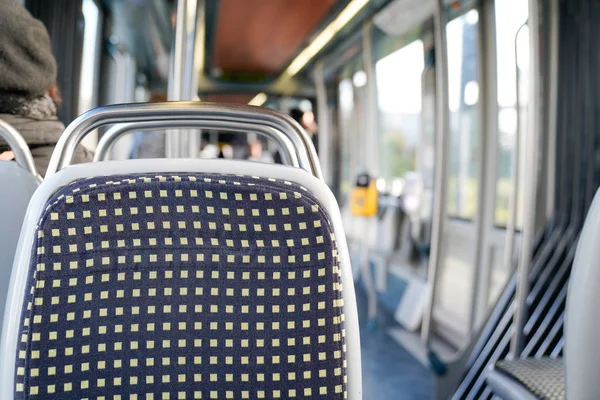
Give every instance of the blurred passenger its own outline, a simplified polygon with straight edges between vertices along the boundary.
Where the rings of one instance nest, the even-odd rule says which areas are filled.
[[[145,132],[137,132],[134,134],[134,138],[130,148],[129,158],[135,159],[140,158],[165,158],[165,131],[147,131]],[[148,100],[149,103],[167,101],[167,96],[163,93],[153,93]]]
[[[250,142],[248,146],[249,151],[248,160],[255,161],[260,161],[260,157],[262,156],[262,144],[259,140],[255,140],[251,142]]]
[[[290,116],[297,122],[301,125],[303,124],[302,122],[302,118],[304,114],[305,113],[301,110],[297,108],[295,108],[290,111]]]
[[[265,163],[273,163],[274,161],[272,156],[267,152],[263,152],[263,146],[261,140],[255,140],[250,142],[248,146],[249,151],[249,155],[247,159],[251,161],[257,161]]]
[[[290,111],[290,116],[304,128],[304,125],[302,120],[303,118],[304,112],[299,109],[295,108]],[[279,149],[276,149],[273,155],[273,162],[277,164],[283,164],[283,160]]]
[[[273,157],[275,165],[276,164],[283,164],[283,160],[280,152],[279,149],[275,149]]]
[[[44,176],[55,145],[65,128],[57,117],[57,110],[61,103],[61,96],[56,82],[57,76],[57,65],[51,50],[49,35],[43,23],[35,18],[21,5],[12,1],[0,1],[0,118],[16,128],[28,144],[34,159],[37,171],[40,175]],[[73,163],[92,161],[91,154],[79,145],[75,154]],[[1,158],[13,159],[13,157],[6,142],[0,140],[0,154],[4,153]]]
[[[217,158],[222,159],[233,159],[234,157],[234,150],[232,146],[228,144],[225,144],[221,146],[221,147]]]
[[[314,119],[314,115],[311,111],[305,112],[299,109],[295,108],[290,111],[290,116],[295,120],[307,131],[310,136],[316,151],[318,152],[318,127]]]
[[[219,154],[219,150],[218,146],[215,145],[210,143],[205,143],[200,152],[199,155],[200,158],[207,159],[217,158]]]
[[[308,111],[303,113],[302,120],[302,124],[314,140],[316,140],[318,132],[318,127],[316,123],[314,114],[312,111]]]

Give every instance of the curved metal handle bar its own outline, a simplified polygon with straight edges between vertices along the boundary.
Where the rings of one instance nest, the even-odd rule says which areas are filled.
[[[509,354],[516,358],[520,355],[524,347],[524,340],[525,336],[524,329],[528,317],[527,306],[527,299],[529,292],[529,274],[532,261],[533,245],[536,228],[536,220],[535,215],[538,184],[538,172],[537,168],[540,155],[539,146],[541,135],[541,114],[539,106],[539,96],[541,92],[540,64],[540,38],[538,34],[540,23],[539,11],[541,6],[534,0],[529,0],[529,55],[528,106],[527,127],[525,135],[525,151],[526,155],[523,168],[525,186],[524,195],[526,200],[523,207],[524,218],[522,224],[517,273],[517,280],[515,298],[515,315],[513,321],[513,335]]]
[[[511,178],[512,182],[509,200],[509,217],[507,221],[506,230],[504,261],[504,266],[506,271],[512,271],[513,263],[513,256],[516,232],[516,226],[518,207],[520,168],[521,138],[521,123],[522,119],[521,110],[520,79],[520,73],[518,63],[518,42],[520,34],[527,25],[529,21],[525,21],[516,32],[514,40],[515,70],[516,78],[515,82],[516,88],[516,128],[514,142],[514,151],[511,168]]]
[[[94,157],[94,162],[106,160],[114,144],[121,135],[136,130],[162,130],[174,128],[199,128],[203,129],[208,128],[214,129],[221,128],[244,133],[258,133],[274,140],[282,151],[282,159],[284,164],[293,166],[301,169],[293,143],[286,137],[282,137],[278,132],[272,128],[243,123],[239,123],[236,128],[228,128],[220,121],[207,121],[200,119],[191,119],[187,118],[182,120],[152,121],[136,122],[116,125],[107,130],[98,143]]]
[[[423,319],[421,333],[422,341],[427,349],[431,351],[431,340],[434,320],[433,313],[438,285],[443,261],[442,250],[445,214],[445,204],[447,192],[447,165],[449,150],[448,134],[450,130],[448,74],[448,58],[446,26],[448,22],[448,16],[445,6],[445,0],[436,0],[436,4],[434,16],[436,79],[436,119],[435,157],[434,202],[432,220],[432,227],[430,249],[430,254],[428,262],[428,282],[430,286],[429,296]]]
[[[26,142],[16,129],[12,126],[4,121],[0,119],[0,135],[8,144],[10,148],[14,153],[16,162],[23,168],[30,172],[34,176],[39,178],[31,152]]]
[[[57,143],[49,164],[46,176],[51,176],[71,162],[77,146],[86,134],[101,126],[118,123],[126,123],[150,121],[173,121],[185,119],[197,119],[213,123],[221,123],[231,129],[247,124],[273,128],[277,135],[282,138],[280,142],[284,141],[284,137],[291,141],[298,155],[299,166],[322,180],[322,174],[317,155],[308,133],[295,121],[290,117],[280,112],[265,108],[234,104],[224,104],[193,102],[164,102],[160,103],[140,103],[105,106],[91,110],[78,117],[67,127]]]

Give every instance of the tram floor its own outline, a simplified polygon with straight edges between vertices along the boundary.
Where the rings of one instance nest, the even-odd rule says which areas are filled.
[[[357,286],[356,294],[357,298],[361,336],[362,368],[363,372],[363,399],[421,400],[428,400],[432,398],[433,382],[433,374],[387,334],[387,329],[398,326],[391,315],[379,306],[376,326],[372,329],[367,327],[367,299],[363,290]]]

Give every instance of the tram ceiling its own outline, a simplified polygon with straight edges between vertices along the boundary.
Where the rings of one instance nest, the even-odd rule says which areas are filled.
[[[273,94],[311,95],[307,90],[314,94],[314,86],[309,72],[311,63],[321,54],[326,53],[359,28],[363,21],[387,4],[389,0],[209,0],[206,3],[206,24],[204,70],[199,82],[199,91],[205,93],[219,91],[257,90]],[[301,62],[304,53],[317,41],[323,45]],[[326,39],[322,36],[326,30],[329,34]]]
[[[279,74],[292,58],[320,26],[337,3],[347,3],[347,1],[331,0],[222,0],[213,4],[216,9],[214,33],[212,51],[209,68],[219,71],[263,74],[269,76]],[[210,33],[206,38],[210,40]],[[207,2],[208,8],[211,2]]]
[[[204,73],[216,82],[265,84],[274,78],[281,76],[295,59],[300,54],[325,30],[330,29],[331,22],[339,22],[338,27],[331,32],[331,36],[323,40],[324,44],[300,69],[308,67],[318,58],[335,50],[349,38],[360,31],[360,26],[364,21],[390,5],[389,14],[406,13],[401,17],[392,15],[387,23],[399,22],[403,24],[415,17],[422,18],[422,14],[432,13],[434,1],[430,0],[205,0],[206,10],[205,58]],[[477,0],[444,0],[450,12],[466,8]],[[343,14],[350,15],[348,19],[341,18],[345,22],[334,21]]]
[[[296,55],[311,42],[321,29],[352,0],[205,0],[205,32],[203,76],[200,80],[200,91],[235,91],[248,89],[253,90],[255,86],[266,87],[281,74]],[[177,0],[102,0],[102,4],[111,12],[112,40],[118,40],[121,48],[135,56],[140,66],[153,75],[164,62],[157,57],[169,54],[172,41],[171,32]],[[166,79],[167,71],[160,67],[160,78]]]
[[[340,45],[342,41],[358,29],[364,20],[385,6],[391,0],[205,0],[205,39],[203,44],[204,64],[198,84],[200,93],[264,91],[271,94],[304,93],[311,85],[308,72],[313,61]],[[168,73],[164,58],[168,57],[172,41],[170,33],[177,0],[101,0],[113,16],[113,31],[121,44],[133,54],[141,67],[164,82]],[[342,29],[335,31],[332,38],[298,69],[282,84],[281,79],[293,63],[345,9],[353,7],[358,10],[351,18],[342,24]]]

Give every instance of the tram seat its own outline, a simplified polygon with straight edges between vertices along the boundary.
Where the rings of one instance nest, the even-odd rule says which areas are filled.
[[[565,337],[565,359],[567,399],[600,399],[600,323],[600,271],[600,249],[597,242],[600,237],[600,190],[598,190],[588,212],[579,240],[570,278],[566,308]]]
[[[0,161],[0,189],[3,193],[0,196],[0,322],[4,314],[6,295],[8,289],[14,258],[21,229],[29,201],[38,185],[37,179],[31,174],[15,162],[4,161]]]
[[[600,292],[598,288],[600,281],[600,249],[597,244],[597,240],[600,235],[600,189],[596,194],[588,213],[579,240],[570,278],[566,305],[564,359],[529,359],[499,362],[493,370],[489,371],[488,382],[495,392],[505,400],[520,399],[558,399],[591,400],[600,398],[600,334],[600,307]]]
[[[563,363],[561,359],[543,358],[539,359],[530,359],[506,360],[498,362],[493,369],[488,372],[487,380],[488,384],[493,390],[495,394],[505,400],[560,400],[565,398],[565,384]]]
[[[277,165],[221,160],[127,160],[74,165],[58,172],[42,184],[32,200],[19,246],[15,274],[20,278],[10,284],[9,302],[16,311],[3,327],[0,399],[106,398],[137,399],[284,398],[361,398],[361,374],[357,314],[347,249],[337,202],[324,183],[303,170]]]
[[[8,288],[17,245],[28,203],[37,187],[39,182],[33,166],[33,158],[24,140],[14,128],[5,122],[0,120],[0,136],[6,141],[17,157],[17,162],[0,161],[0,189],[2,193],[0,197],[0,321],[2,321],[5,309],[6,295]],[[26,170],[22,165],[29,165],[32,171]]]

